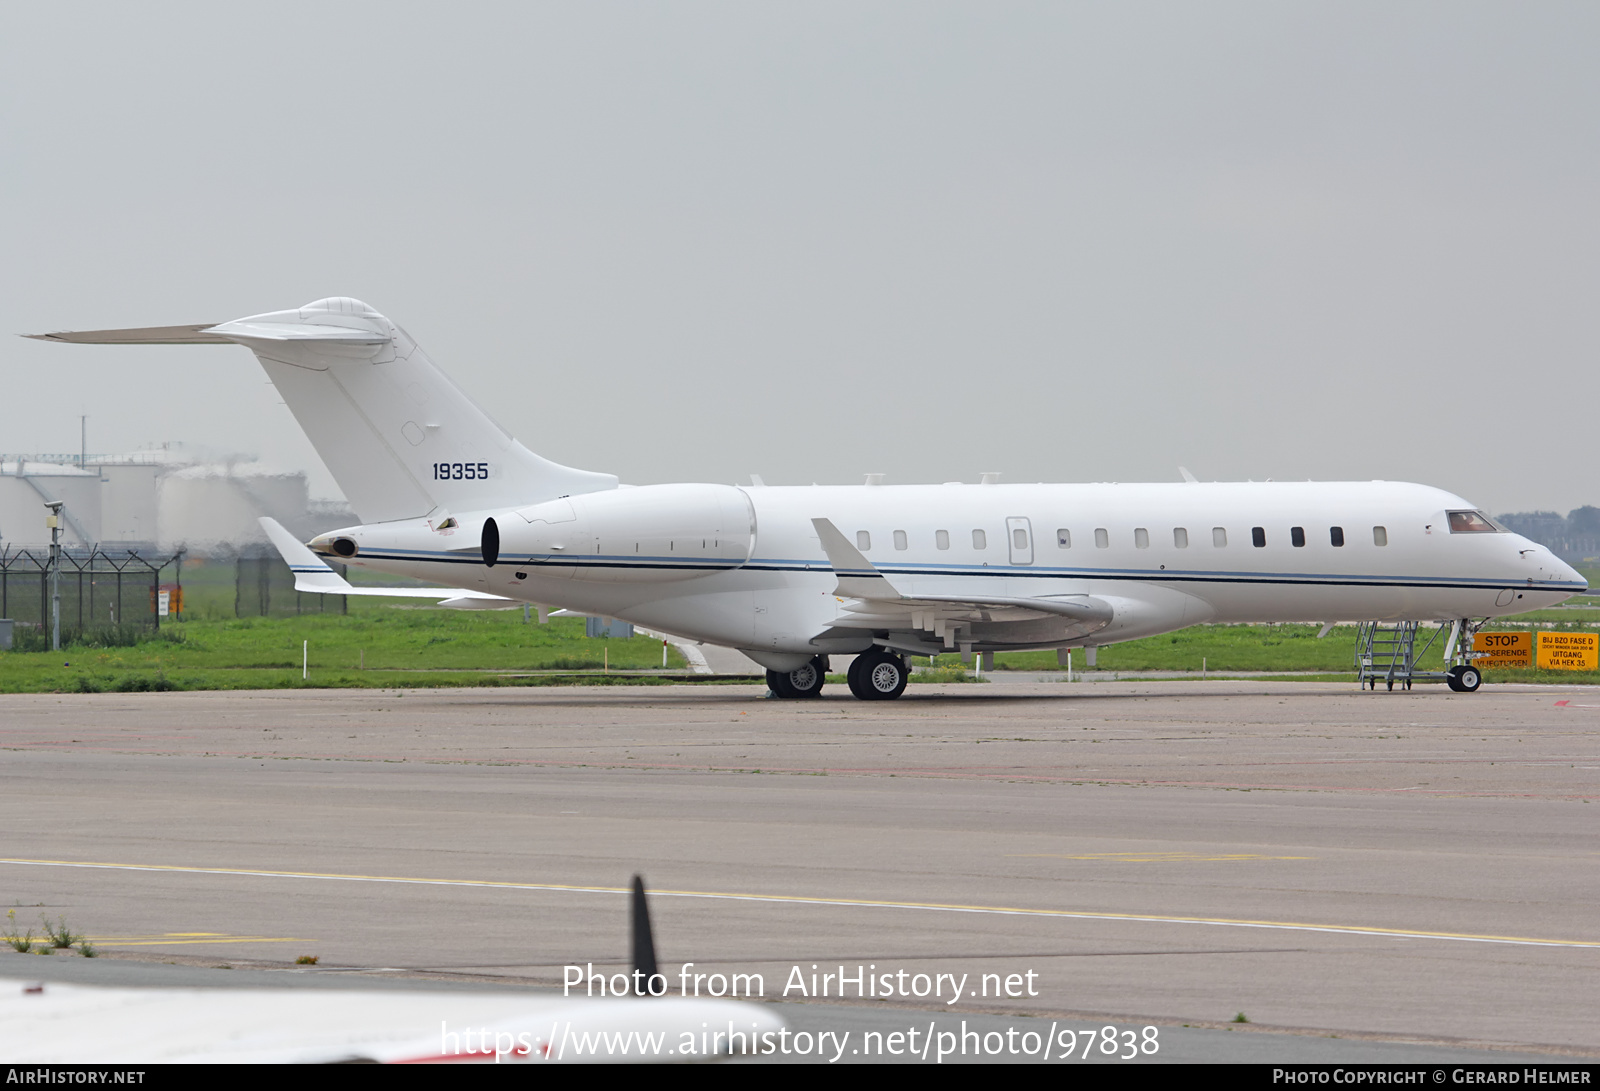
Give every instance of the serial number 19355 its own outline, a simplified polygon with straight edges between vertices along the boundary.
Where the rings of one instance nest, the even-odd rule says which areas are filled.
[[[433,463],[433,480],[468,480],[487,479],[489,475],[488,463],[484,462],[471,463],[449,462]]]

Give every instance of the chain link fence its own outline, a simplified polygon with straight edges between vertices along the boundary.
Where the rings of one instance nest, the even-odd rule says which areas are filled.
[[[297,592],[294,587],[294,574],[278,554],[253,556],[243,555],[234,558],[234,616],[239,618],[292,616],[307,613],[348,613],[348,596]],[[341,575],[346,575],[346,565],[331,565]]]
[[[150,558],[135,551],[62,550],[59,580],[62,643],[122,644],[134,642],[187,615],[212,619],[290,616],[311,613],[348,613],[348,597],[296,592],[293,573],[278,554],[191,558],[184,551]],[[0,619],[10,619],[16,648],[31,648],[40,636],[48,647],[52,619],[49,550],[0,548]],[[334,566],[343,575],[346,566]]]
[[[134,630],[155,630],[181,606],[182,552],[164,557],[147,558],[132,551],[114,553],[97,550],[62,550],[59,571],[60,617],[63,640],[82,634]],[[17,634],[50,631],[52,615],[51,567],[48,549],[0,549],[0,618],[13,620]]]

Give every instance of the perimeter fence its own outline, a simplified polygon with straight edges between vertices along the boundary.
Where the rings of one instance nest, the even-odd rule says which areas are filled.
[[[293,573],[277,553],[189,557],[185,550],[152,556],[135,550],[108,551],[62,549],[59,579],[61,642],[116,646],[148,639],[164,625],[192,616],[210,619],[279,617],[310,613],[348,613],[347,596],[296,592]],[[45,548],[0,548],[0,619],[10,619],[14,649],[48,650],[52,616],[49,549]],[[346,566],[334,565],[342,575]]]
[[[94,633],[98,642],[115,644],[135,641],[173,616],[181,600],[182,551],[163,557],[145,557],[134,551],[62,550],[59,571],[60,617],[63,641]],[[52,616],[51,564],[48,549],[5,549],[0,549],[0,617],[13,620],[15,646],[26,647],[32,644],[29,633],[43,636],[47,648]]]

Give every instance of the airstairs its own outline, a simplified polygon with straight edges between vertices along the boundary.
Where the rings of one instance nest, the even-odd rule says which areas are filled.
[[[1381,681],[1392,691],[1398,683],[1408,691],[1414,682],[1449,682],[1448,672],[1441,670],[1433,671],[1417,669],[1417,664],[1452,627],[1451,623],[1443,623],[1419,642],[1421,622],[1407,621],[1390,624],[1375,621],[1361,623],[1358,628],[1355,660],[1360,684],[1375,690]],[[1447,654],[1454,651],[1453,646],[1447,649]]]

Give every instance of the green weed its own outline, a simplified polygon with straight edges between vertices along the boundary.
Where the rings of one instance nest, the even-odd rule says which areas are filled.
[[[0,936],[10,946],[19,953],[27,954],[32,949],[33,941],[33,934],[31,928],[24,934],[17,932],[15,908],[7,911],[8,924],[6,929]]]
[[[46,916],[41,914],[40,918],[42,926],[51,946],[57,949],[69,949],[84,938],[81,934],[73,932],[65,921],[64,916],[58,916],[56,924],[52,925]]]

